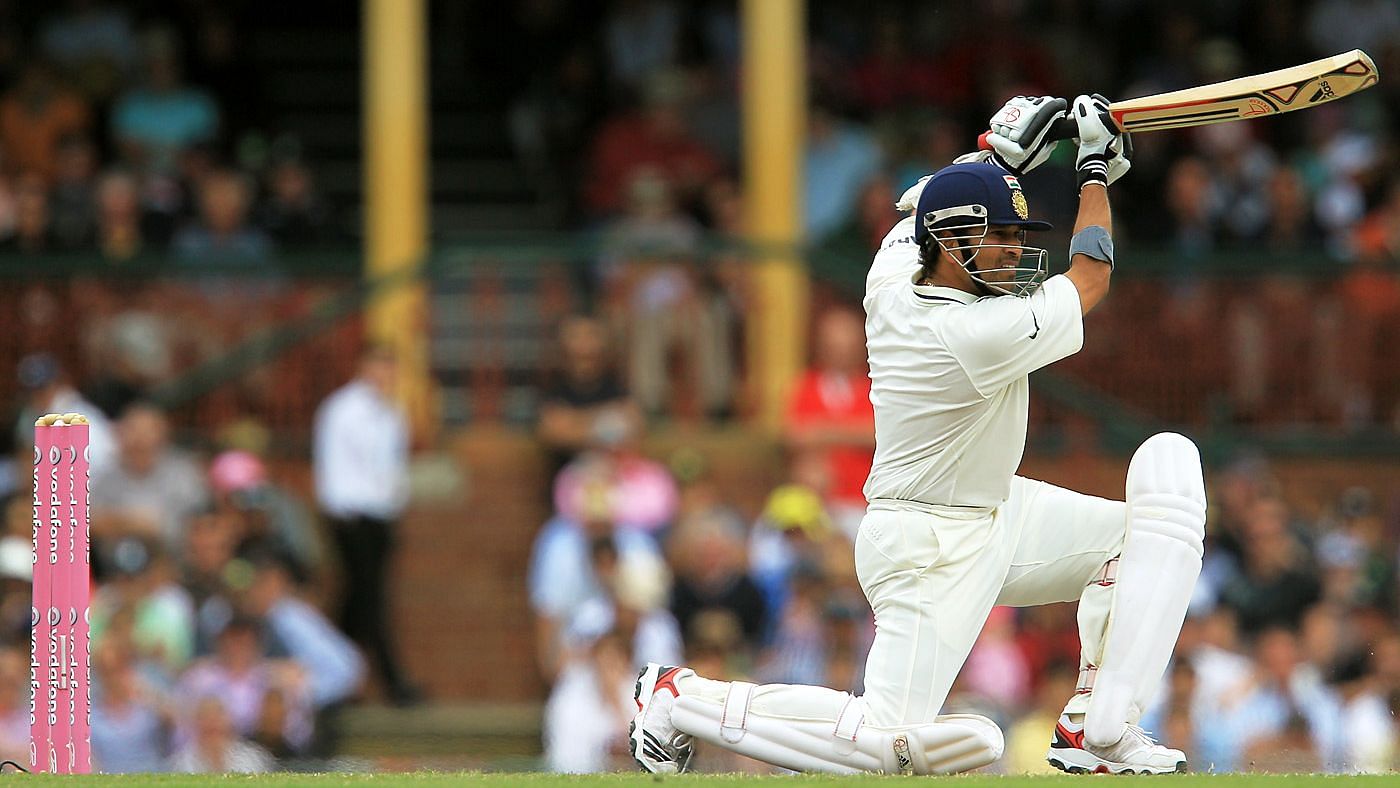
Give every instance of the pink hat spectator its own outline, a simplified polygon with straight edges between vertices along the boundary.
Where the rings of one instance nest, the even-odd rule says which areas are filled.
[[[210,484],[216,494],[221,496],[255,487],[267,481],[267,475],[265,465],[257,456],[249,452],[240,450],[230,450],[217,455],[210,464],[209,475]]]

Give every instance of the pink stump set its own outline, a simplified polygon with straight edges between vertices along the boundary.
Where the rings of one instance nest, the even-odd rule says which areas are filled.
[[[34,449],[34,547],[30,699],[30,769],[52,773],[91,773],[89,608],[90,600],[88,423],[80,414],[50,414],[36,421]]]

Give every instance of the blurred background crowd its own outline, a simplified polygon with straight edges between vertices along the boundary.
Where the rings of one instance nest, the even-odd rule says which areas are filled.
[[[433,253],[472,248],[474,230],[519,231],[514,257],[433,282],[432,367],[444,394],[438,421],[406,424],[386,393],[393,357],[370,344],[356,311],[318,338],[308,332],[269,363],[237,366],[260,332],[304,325],[330,296],[351,290],[361,246],[358,157],[357,19],[244,2],[66,0],[46,5],[0,0],[0,393],[16,428],[4,430],[6,530],[0,545],[1,684],[0,757],[27,758],[28,445],[36,413],[84,411],[93,424],[95,758],[102,770],[299,768],[341,754],[340,723],[368,701],[417,708],[426,688],[434,704],[508,700],[537,706],[545,769],[580,771],[631,767],[623,747],[638,662],[685,663],[712,677],[821,684],[857,692],[872,626],[850,559],[874,439],[858,296],[866,267],[906,186],[966,151],[1007,96],[1102,92],[1115,99],[1193,86],[1363,47],[1385,75],[1400,73],[1400,7],[1389,0],[991,0],[982,4],[811,1],[806,5],[809,114],[802,160],[802,255],[811,278],[810,368],[793,381],[777,437],[761,432],[746,330],[761,302],[745,251],[724,241],[745,236],[740,5],[733,0],[528,0],[507,5],[430,1]],[[1035,381],[1031,454],[1073,481],[1075,456],[1112,454],[1103,417],[1124,413],[1231,439],[1207,461],[1212,503],[1206,569],[1172,669],[1147,725],[1204,770],[1383,771],[1400,758],[1400,481],[1393,438],[1400,432],[1400,146],[1400,80],[1385,77],[1369,92],[1285,118],[1139,136],[1133,170],[1114,191],[1122,283],[1086,324],[1086,350]],[[950,703],[995,718],[1009,734],[1005,771],[1041,770],[1050,730],[1079,670],[1073,606],[994,611]],[[503,425],[527,442],[531,459],[490,502],[414,516],[408,455],[447,451],[450,431],[490,436]],[[402,641],[395,633],[447,631],[406,594],[411,575],[459,583],[437,593],[535,617],[523,646],[462,616],[459,628],[537,666],[523,684],[450,675],[491,672],[487,646],[441,650]],[[1042,245],[1063,250],[1074,211],[1072,157],[1063,151],[1026,180],[1033,210],[1061,227]],[[1283,482],[1297,461],[1328,462],[1317,435],[1343,457],[1363,440],[1375,462],[1369,474],[1305,488]],[[706,454],[686,430],[741,436],[742,456]],[[347,432],[381,465],[333,464]],[[202,363],[224,361],[243,371],[215,386],[196,386]],[[1304,447],[1274,456],[1251,442],[1299,435]],[[397,582],[389,572],[401,513],[409,529]],[[760,768],[702,751],[705,770]],[[483,476],[511,461],[493,456],[468,470]]]

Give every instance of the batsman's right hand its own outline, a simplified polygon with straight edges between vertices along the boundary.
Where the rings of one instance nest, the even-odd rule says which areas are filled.
[[[1065,116],[1067,105],[1066,99],[1047,96],[1034,97],[1018,96],[1009,100],[989,121],[990,131],[984,139],[992,149],[994,158],[1005,168],[1016,174],[1027,173],[1048,159],[1058,143],[1049,137],[1053,123]]]
[[[1076,141],[1078,145],[1076,164],[1080,189],[1090,183],[1099,183],[1106,186],[1113,183],[1130,169],[1133,150],[1130,135],[1108,125],[1103,119],[1108,113],[1109,100],[1098,94],[1077,96],[1070,111],[1077,125]]]

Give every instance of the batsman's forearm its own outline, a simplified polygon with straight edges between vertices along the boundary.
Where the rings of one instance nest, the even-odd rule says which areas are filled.
[[[1070,269],[1064,274],[1075,286],[1079,293],[1082,314],[1086,314],[1104,298],[1108,291],[1112,267],[1107,263],[1083,254],[1076,254],[1071,259]],[[1098,183],[1089,183],[1081,190],[1079,210],[1074,229],[1075,233],[1094,225],[1102,226],[1111,236],[1112,232],[1111,210],[1106,187]]]
[[[1087,227],[1097,225],[1103,227],[1111,236],[1113,232],[1111,209],[1106,186],[1096,183],[1086,185],[1080,192],[1078,213],[1074,227],[1076,233]]]

